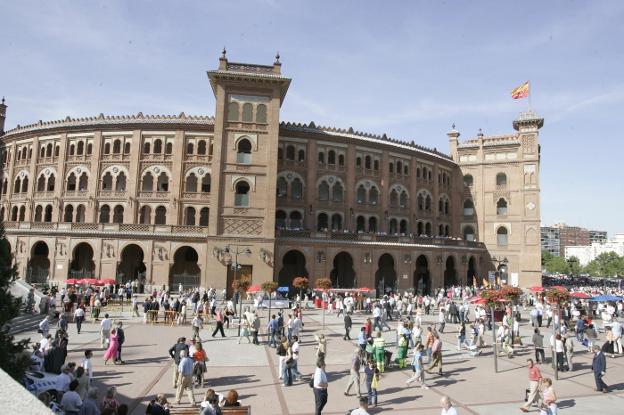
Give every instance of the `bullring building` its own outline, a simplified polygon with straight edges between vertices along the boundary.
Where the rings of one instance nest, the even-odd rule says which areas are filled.
[[[358,131],[280,121],[280,112],[291,80],[282,74],[278,56],[272,66],[229,62],[223,53],[218,68],[207,73],[216,101],[215,116],[157,115],[103,116],[65,119],[19,126],[4,132],[7,105],[0,104],[0,213],[19,274],[29,282],[62,281],[68,278],[115,278],[119,281],[138,280],[147,287],[167,285],[230,288],[232,280],[246,275],[255,284],[273,279],[287,286],[295,276],[331,277],[334,288],[370,287],[382,292],[392,290],[428,292],[437,287],[478,283],[495,274],[521,286],[540,285],[539,131],[544,121],[533,112],[521,113],[513,123],[514,133],[501,136],[478,135],[462,142],[454,127],[447,133],[450,155],[405,141]]]

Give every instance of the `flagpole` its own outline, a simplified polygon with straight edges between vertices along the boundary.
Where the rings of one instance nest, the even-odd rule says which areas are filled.
[[[532,107],[531,92],[530,80],[528,80],[528,100],[529,112],[531,112],[533,111]]]

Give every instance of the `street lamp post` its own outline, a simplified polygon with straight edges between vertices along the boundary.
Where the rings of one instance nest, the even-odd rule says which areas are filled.
[[[495,373],[498,373],[498,351],[496,335],[496,324],[494,312],[494,303],[490,303],[491,321],[492,325],[493,347],[494,363]],[[508,263],[508,259],[505,257],[501,259],[492,256],[492,262],[497,263],[497,268],[496,266],[497,272],[500,265],[505,265]]]
[[[229,254],[234,254],[235,258],[234,262],[231,265],[234,272],[234,280],[238,280],[238,270],[240,266],[238,262],[238,254],[244,254],[247,256],[251,255],[251,251],[248,247],[244,249],[240,249],[236,245],[236,249],[232,252],[230,245],[228,245],[223,249],[224,253]],[[238,338],[241,334],[242,312],[242,296],[239,289],[238,293],[239,309],[239,315]]]

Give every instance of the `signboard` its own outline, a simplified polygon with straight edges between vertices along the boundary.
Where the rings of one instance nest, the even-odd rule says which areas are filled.
[[[519,277],[518,273],[511,272],[511,284],[513,287],[517,287],[519,284]]]
[[[488,281],[490,285],[494,285],[496,281],[495,271],[488,271]]]

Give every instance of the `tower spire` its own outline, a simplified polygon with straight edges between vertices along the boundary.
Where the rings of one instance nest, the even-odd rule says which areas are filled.
[[[6,117],[6,112],[7,106],[5,103],[5,97],[3,96],[0,102],[0,136],[4,134],[4,129]]]

